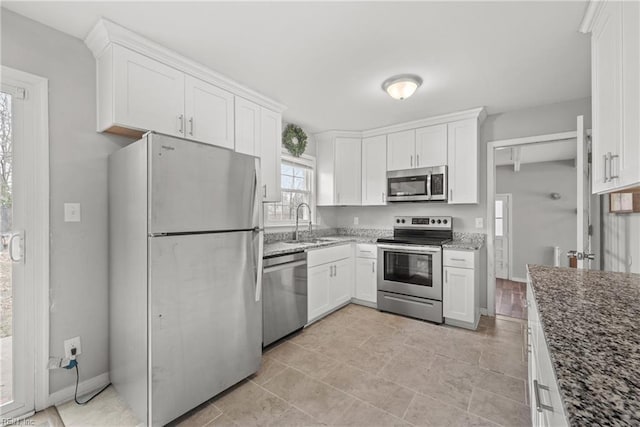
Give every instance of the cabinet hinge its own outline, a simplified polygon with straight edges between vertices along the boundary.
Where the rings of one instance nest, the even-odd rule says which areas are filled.
[[[593,236],[593,225],[590,224],[588,227],[588,234],[589,236]]]
[[[592,154],[593,153],[589,152],[587,158],[588,163],[591,164],[592,162]]]

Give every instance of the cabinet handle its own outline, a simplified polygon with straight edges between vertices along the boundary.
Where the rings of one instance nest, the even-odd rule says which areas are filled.
[[[385,194],[386,193],[382,192],[382,203],[385,203]]]
[[[619,155],[617,155],[613,154],[615,155],[610,155],[609,159],[610,163],[609,168],[610,173],[609,180],[611,181],[615,179],[617,179],[620,177],[616,174],[617,175],[613,175],[613,160],[619,158]]]
[[[419,155],[418,153],[416,156],[416,166],[418,167],[420,166]]]
[[[448,283],[448,270],[445,270],[445,282]]]
[[[338,276],[337,275],[337,266],[334,265],[334,277]]]
[[[340,193],[337,193],[336,198],[337,196],[337,200],[336,203],[339,204],[340,202]]]
[[[410,158],[410,166],[413,167],[413,155],[411,155]]]
[[[449,191],[450,195],[449,193],[449,200],[451,201],[453,198],[453,191],[451,188]]]
[[[181,134],[185,133],[184,132],[184,116],[181,114],[178,116],[179,126],[178,132]]]
[[[372,273],[375,273],[375,262],[372,262]]]
[[[192,137],[194,134],[194,120],[192,116],[189,120],[190,126],[190,132],[189,132]]]
[[[537,380],[534,380],[534,390],[536,406],[536,411],[541,412],[544,410],[553,411],[553,407],[552,406],[541,403],[539,389],[543,389],[544,390],[549,391],[549,387],[539,384]]]
[[[267,185],[265,184],[261,187],[263,187],[263,197],[266,198],[267,196]]]
[[[603,182],[606,183],[608,182],[607,169],[607,163],[609,159],[609,153],[603,155],[604,173]]]

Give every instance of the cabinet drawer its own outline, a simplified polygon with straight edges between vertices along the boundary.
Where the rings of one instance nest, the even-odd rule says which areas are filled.
[[[351,257],[352,255],[352,245],[349,243],[343,245],[326,248],[321,248],[310,250],[307,255],[307,261],[308,267],[316,266],[332,262]]]
[[[377,246],[372,244],[356,244],[356,257],[360,258],[364,258],[377,259]]]
[[[475,251],[471,251],[449,250],[445,249],[443,253],[443,266],[457,267],[462,268],[468,268],[473,269],[475,266]]]

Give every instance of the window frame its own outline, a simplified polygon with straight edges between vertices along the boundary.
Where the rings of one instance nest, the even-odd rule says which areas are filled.
[[[310,217],[313,225],[317,225],[316,215],[317,211],[316,206],[316,196],[317,192],[316,185],[316,158],[310,155],[304,154],[299,157],[294,157],[287,151],[283,149],[281,156],[281,162],[295,163],[311,169],[309,188],[310,188],[310,203],[311,213]],[[295,227],[295,219],[291,221],[273,222],[269,221],[267,213],[267,207],[268,203],[264,203],[264,228],[290,228]],[[280,190],[282,193],[282,186]],[[303,224],[306,222],[300,222]]]

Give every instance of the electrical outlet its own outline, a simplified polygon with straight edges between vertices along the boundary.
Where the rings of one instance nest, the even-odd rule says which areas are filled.
[[[353,220],[353,224],[355,225],[359,225],[359,217],[354,217]]]
[[[72,347],[76,349],[76,353],[75,357],[81,354],[81,344],[80,337],[78,336],[64,341],[64,349],[65,357],[70,359],[72,356],[71,351]]]
[[[475,218],[475,227],[478,229],[482,229],[484,227],[483,222],[483,218],[481,217],[479,218]]]

